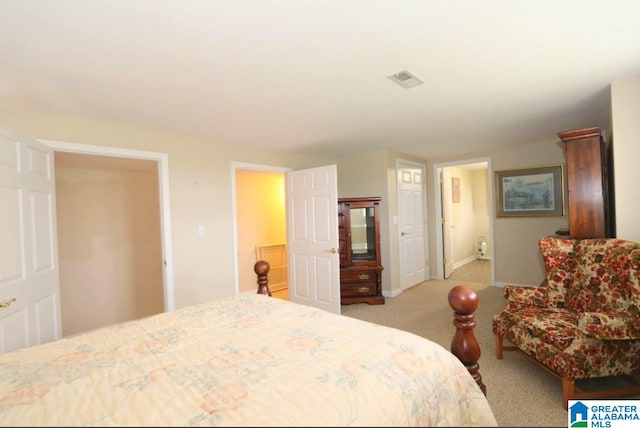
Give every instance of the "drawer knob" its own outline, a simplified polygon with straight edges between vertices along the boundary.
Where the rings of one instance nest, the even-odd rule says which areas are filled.
[[[369,288],[367,287],[361,287],[358,289],[359,293],[363,294],[368,292],[369,290]]]
[[[359,274],[359,279],[364,280],[364,279],[368,279],[369,277],[369,275],[367,274]]]

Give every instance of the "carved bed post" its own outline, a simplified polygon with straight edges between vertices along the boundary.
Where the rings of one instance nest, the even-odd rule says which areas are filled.
[[[268,286],[268,273],[270,269],[269,263],[263,260],[260,260],[254,264],[254,270],[257,276],[257,281],[258,285],[257,294],[264,294],[270,296],[272,295]]]
[[[454,311],[454,319],[453,323],[456,328],[456,332],[451,343],[451,352],[463,363],[486,397],[486,386],[482,383],[482,378],[479,372],[479,366],[478,361],[480,357],[481,353],[479,345],[473,331],[476,325],[474,317],[474,313],[478,306],[478,298],[477,294],[471,287],[463,285],[459,285],[454,287],[449,291],[448,298],[449,303]]]

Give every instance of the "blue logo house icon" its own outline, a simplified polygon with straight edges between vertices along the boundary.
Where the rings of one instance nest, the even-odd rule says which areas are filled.
[[[570,407],[570,428],[584,428],[588,427],[588,407],[584,404],[582,402],[578,401]]]

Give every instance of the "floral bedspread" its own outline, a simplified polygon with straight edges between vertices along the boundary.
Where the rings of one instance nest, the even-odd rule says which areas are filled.
[[[13,352],[0,356],[0,426],[114,426],[497,426],[496,421],[484,396],[464,367],[450,352],[435,343],[407,332],[329,313],[325,311],[258,294],[243,294],[181,309]]]

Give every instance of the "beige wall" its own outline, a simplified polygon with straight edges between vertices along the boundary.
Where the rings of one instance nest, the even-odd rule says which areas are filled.
[[[287,243],[286,228],[286,218],[284,184],[284,173],[244,170],[236,170],[236,206],[238,251],[238,268],[239,292],[255,292],[257,288],[257,279],[254,270],[254,265],[256,261],[256,246],[263,246],[283,244]]]
[[[91,121],[61,116],[43,115],[12,111],[1,113],[2,125],[34,138],[167,153],[169,160],[169,181],[175,302],[176,307],[203,302],[219,297],[233,295],[235,290],[232,218],[231,163],[235,161],[297,169],[332,164],[334,160],[299,155],[273,150],[261,150],[255,147],[209,141],[163,132],[159,129],[146,129]],[[198,225],[204,225],[207,233],[202,237],[198,236]]]
[[[397,214],[395,164],[397,158],[426,163],[429,271],[436,272],[435,228],[437,224],[435,215],[433,171],[433,164],[489,156],[493,171],[551,165],[564,164],[564,147],[559,139],[520,144],[492,151],[476,152],[448,158],[423,160],[387,151],[340,159],[326,159],[273,151],[262,151],[252,147],[200,140],[152,130],[112,125],[63,117],[4,112],[2,116],[3,124],[27,135],[39,138],[161,152],[169,154],[169,162],[176,307],[233,294],[232,222],[230,168],[231,161],[246,162],[298,169],[334,163],[338,165],[338,196],[382,196],[381,235],[383,266],[383,290],[393,293],[400,289],[397,227],[391,221]],[[494,240],[491,252],[494,261],[496,283],[539,284],[543,278],[544,272],[537,245],[539,237],[550,234],[561,228],[567,228],[565,200],[565,217],[494,218]],[[639,233],[632,217],[639,207],[634,192],[640,171],[633,165],[637,159],[638,135],[633,119],[638,113],[638,80],[617,83],[612,84],[613,126],[615,131],[614,154],[616,181],[616,211],[619,234],[635,240]],[[201,238],[197,236],[197,224],[207,225],[207,235]]]
[[[398,215],[397,204],[396,163],[398,159],[415,163],[424,164],[424,160],[397,152],[379,151],[374,153],[338,159],[336,163],[338,167],[338,189],[339,197],[369,197],[378,196],[382,197],[380,218],[381,228],[380,234],[383,272],[382,273],[382,288],[385,296],[394,296],[401,292],[398,225],[393,223],[393,218]]]
[[[486,211],[478,211],[474,203],[474,195],[473,176],[472,171],[464,168],[452,166],[447,168],[450,172],[451,177],[459,178],[460,182],[460,202],[451,204],[452,230],[453,250],[453,263],[456,267],[471,258],[475,258],[477,254],[477,241],[480,233],[476,229],[476,215],[486,215]]]
[[[396,159],[403,159],[418,163],[425,162],[427,185],[428,257],[430,264],[430,272],[437,272],[436,259],[435,236],[436,219],[434,199],[433,165],[437,163],[483,157],[491,157],[493,170],[501,170],[549,165],[564,164],[564,147],[559,139],[508,147],[495,151],[476,153],[455,158],[437,159],[425,161],[399,153],[382,151],[358,157],[345,158],[337,160],[338,170],[339,195],[343,197],[352,196],[383,196],[383,202],[381,235],[383,258],[383,289],[386,294],[395,295],[400,288],[400,273],[397,225],[392,224],[392,217],[397,215]],[[466,189],[463,184],[462,192],[474,194],[473,203],[475,213],[481,213],[473,232],[474,237],[464,244],[468,254],[475,254],[475,245],[479,236],[484,235],[490,243],[489,252],[494,260],[497,284],[509,283],[534,285],[540,283],[545,276],[537,245],[539,237],[555,233],[558,229],[567,227],[566,209],[563,217],[501,218],[494,219],[495,242],[490,242],[487,186],[494,186],[494,182],[486,183],[486,173],[480,171],[473,177],[468,177],[473,189]],[[386,165],[386,178],[379,171],[382,164]]]
[[[364,155],[337,159],[338,197],[381,197],[380,208],[380,240],[381,262],[383,267],[382,276],[382,289],[385,295],[393,288],[390,265],[391,256],[389,236],[389,209],[390,205],[387,181],[386,167],[387,163],[387,151],[380,151]]]
[[[491,241],[489,200],[488,187],[493,183],[489,183],[487,179],[487,169],[481,170],[473,170],[471,174],[471,189],[473,197],[474,227],[476,238],[474,245],[475,254],[479,256],[478,247],[478,240],[482,235],[487,243],[487,256],[491,257],[493,245]]]
[[[164,312],[164,308],[157,164],[151,161],[127,160],[63,153],[57,153],[55,157],[57,219],[61,296],[63,336]]]
[[[565,215],[560,217],[494,218],[494,240],[491,252],[494,263],[496,285],[502,285],[506,283],[536,285],[544,279],[544,270],[537,243],[541,236],[554,234],[556,230],[567,227],[566,208]],[[473,158],[490,157],[493,172],[503,170],[550,165],[564,164],[564,147],[559,139],[512,146],[493,151],[472,153],[465,156],[428,160],[428,176],[432,176],[434,164]],[[429,218],[435,218],[435,201],[431,198],[427,201]],[[429,235],[435,236],[436,223],[429,221]],[[434,183],[428,182],[428,194],[433,195],[435,191]],[[430,254],[436,254],[435,241],[430,239]],[[431,257],[432,271],[436,272],[435,257]],[[495,187],[495,183],[488,184]]]
[[[460,166],[450,166],[446,168],[449,177],[457,177],[460,181],[460,202],[451,203],[451,218],[453,249],[453,266],[457,267],[478,256],[478,238],[483,235],[489,246],[490,243],[487,180],[487,169],[473,170]]]
[[[297,155],[285,152],[257,150],[253,147],[204,141],[173,134],[62,117],[9,112],[3,115],[3,124],[25,134],[39,138],[168,153],[170,182],[175,294],[176,307],[234,294],[233,251],[230,162],[243,162],[297,169],[336,163],[338,167],[338,196],[379,196],[383,198],[381,216],[381,244],[383,267],[383,291],[393,294],[400,290],[398,237],[397,226],[392,223],[393,216],[397,215],[396,178],[396,159],[422,162],[417,158],[394,152],[382,151],[351,158],[327,159]],[[523,219],[496,219],[494,250],[496,281],[530,284],[540,282],[543,272],[537,249],[537,239],[567,225],[566,217]],[[564,163],[563,150],[558,140],[514,146],[496,151],[470,154],[463,157],[430,160],[426,162],[428,239],[429,272],[435,272],[435,229],[433,163],[489,156],[495,170]],[[197,237],[198,224],[206,225],[206,237]]]
[[[616,236],[620,238],[632,240],[640,242],[640,224],[638,218],[640,211],[640,191],[638,187],[640,183],[640,170],[638,164],[640,157],[640,77],[625,81],[613,82],[611,86],[612,110],[612,131],[615,192]]]

